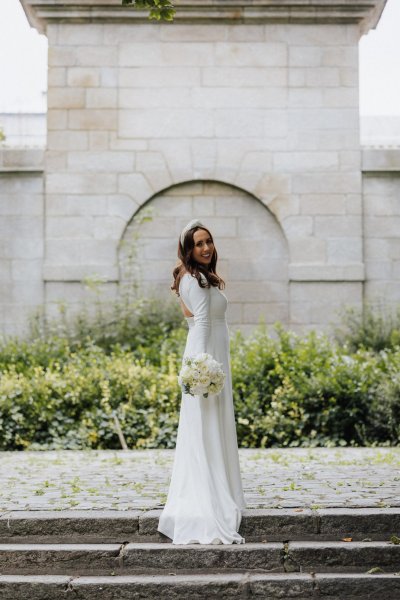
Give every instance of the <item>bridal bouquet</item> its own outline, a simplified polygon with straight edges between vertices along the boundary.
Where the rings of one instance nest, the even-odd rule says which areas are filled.
[[[222,368],[222,364],[217,362],[209,353],[202,353],[193,357],[189,356],[184,358],[183,365],[178,377],[178,381],[184,392],[193,396],[198,395],[202,395],[205,399],[210,394],[218,394],[223,388],[226,376]]]

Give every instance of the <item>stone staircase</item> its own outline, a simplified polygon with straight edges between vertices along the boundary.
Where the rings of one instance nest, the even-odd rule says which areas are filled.
[[[113,511],[11,512],[0,515],[0,600],[56,600],[63,598],[107,600],[144,599],[151,598],[192,600],[214,598],[256,598],[272,600],[280,598],[341,600],[362,599],[398,600],[400,596],[400,546],[390,541],[391,536],[400,534],[400,508],[377,508],[373,509],[255,509],[245,511],[240,530],[247,543],[238,545],[174,545],[156,531],[160,510],[140,511]]]

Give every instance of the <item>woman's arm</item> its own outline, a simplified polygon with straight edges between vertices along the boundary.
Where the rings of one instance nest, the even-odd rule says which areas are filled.
[[[210,288],[204,288],[200,287],[196,278],[192,277],[188,277],[188,294],[191,308],[193,313],[195,326],[194,345],[194,354],[206,352],[207,343],[211,327],[210,316]]]

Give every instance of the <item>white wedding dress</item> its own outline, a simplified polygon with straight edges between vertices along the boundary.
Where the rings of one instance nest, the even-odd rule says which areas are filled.
[[[196,278],[187,273],[181,279],[179,291],[181,298],[194,317],[186,317],[189,328],[184,356],[207,352],[223,365],[223,369],[226,374],[225,384],[222,393],[205,398],[182,393],[182,398],[172,474],[166,503],[159,520],[158,530],[170,538],[174,544],[198,543],[202,544],[221,543],[225,544],[244,543],[245,539],[238,532],[242,515],[242,509],[246,508],[241,479],[232,393],[229,346],[229,332],[226,319],[227,298],[217,287],[201,288]]]

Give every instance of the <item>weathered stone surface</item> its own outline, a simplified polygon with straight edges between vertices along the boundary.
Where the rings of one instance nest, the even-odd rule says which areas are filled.
[[[9,541],[15,539],[33,539],[37,540],[48,539],[55,543],[66,539],[105,540],[110,539],[114,542],[122,542],[136,537],[139,531],[139,517],[142,511],[130,510],[121,512],[110,510],[91,511],[85,510],[72,510],[64,512],[48,511],[19,511],[7,512],[0,517],[0,541],[5,539]]]
[[[378,567],[385,571],[395,571],[400,563],[400,546],[389,542],[369,541],[365,542],[349,541],[326,541],[290,541],[285,559],[285,569],[289,571],[317,571],[321,572],[340,571],[366,571],[371,568]]]
[[[122,557],[124,569],[176,569],[181,570],[194,569],[210,572],[223,569],[249,570],[256,569],[264,569],[270,571],[277,571],[282,570],[281,556],[283,552],[282,543],[258,543],[223,545],[177,545],[171,544],[141,543],[129,544],[124,547]]]
[[[14,600],[18,597],[18,600],[59,600],[66,597],[69,582],[72,578],[68,576],[53,576],[49,575],[45,576],[35,575],[37,576],[0,575],[0,597],[4,600]]]
[[[36,575],[89,574],[109,572],[118,568],[122,565],[119,555],[122,546],[115,544],[52,544],[30,545],[22,543],[20,544],[0,544],[0,573],[5,574],[32,574]]]

